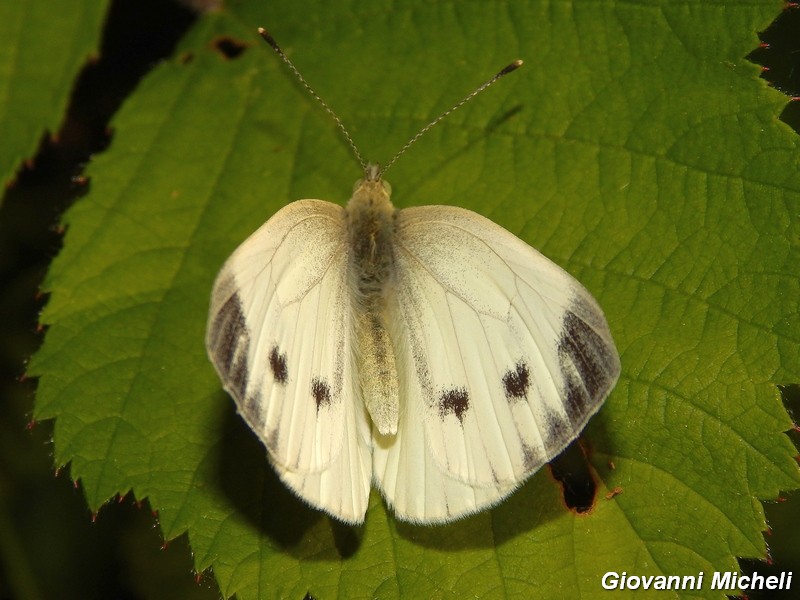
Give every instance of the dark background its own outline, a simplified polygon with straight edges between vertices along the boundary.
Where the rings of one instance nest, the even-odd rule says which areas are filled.
[[[44,136],[36,157],[20,167],[15,181],[8,183],[0,210],[0,429],[0,600],[50,598],[166,598],[209,599],[220,597],[212,574],[195,576],[188,544],[184,536],[165,545],[148,505],[126,497],[103,508],[98,515],[90,514],[80,489],[73,484],[67,469],[54,475],[51,449],[52,423],[30,423],[36,382],[23,379],[26,361],[42,342],[42,332],[37,329],[37,317],[46,299],[36,294],[51,259],[58,253],[61,241],[58,225],[61,214],[71,203],[78,201],[92,183],[79,176],[92,155],[103,151],[114,134],[106,129],[112,115],[146,73],[168,55],[195,18],[191,12],[166,0],[117,0],[112,3],[99,59],[86,65],[77,82],[67,116],[57,136]],[[761,76],[789,96],[781,118],[800,134],[800,98],[800,72],[800,7],[790,4],[760,36],[764,44],[747,58],[768,68]],[[800,587],[800,492],[764,505],[772,531],[765,535],[771,551],[771,561],[742,561],[742,570],[764,573],[794,570],[794,588]],[[782,390],[790,412],[800,414],[800,391],[793,387]],[[800,434],[791,432],[796,445],[800,443]],[[753,593],[751,599],[772,597]]]

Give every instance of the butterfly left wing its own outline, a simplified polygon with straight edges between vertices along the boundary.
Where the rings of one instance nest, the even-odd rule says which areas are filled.
[[[279,475],[293,490],[310,503],[350,522],[362,521],[368,499],[371,473],[369,427],[353,376],[351,328],[352,309],[348,279],[348,250],[344,210],[336,204],[315,200],[301,200],[284,207],[236,249],[219,273],[212,294],[206,341],[209,357],[245,420],[263,442]]]
[[[400,210],[396,222],[394,301],[390,306],[400,379],[411,382],[409,393],[421,398],[420,413],[407,415],[399,427],[409,442],[375,450],[376,476],[399,516],[422,522],[449,520],[497,502],[575,439],[587,421],[597,411],[619,376],[619,359],[603,314],[593,297],[566,272],[507,231],[478,214],[460,208],[431,206]],[[422,505],[394,482],[394,466],[409,463],[405,473],[424,472],[423,485],[449,498],[443,514],[436,514],[436,507]],[[424,449],[422,438],[409,432],[424,425]]]

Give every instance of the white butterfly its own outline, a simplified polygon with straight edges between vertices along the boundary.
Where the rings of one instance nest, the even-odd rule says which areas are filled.
[[[390,200],[390,189],[376,166],[368,166],[346,208],[320,200],[299,200],[281,209],[239,247],[221,269],[212,292],[206,343],[210,358],[243,417],[267,447],[270,460],[284,483],[310,504],[349,524],[363,523],[373,480],[399,519],[426,524],[447,522],[496,504],[573,441],[613,388],[620,370],[619,358],[602,311],[588,291],[566,272],[506,230],[474,212],[455,207],[431,206],[395,210]],[[261,33],[296,73],[268,33]],[[512,69],[507,68],[467,98]]]

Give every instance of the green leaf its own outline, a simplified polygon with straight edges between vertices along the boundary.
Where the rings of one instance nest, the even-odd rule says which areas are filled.
[[[80,0],[59,0],[44,2],[37,0],[15,0],[0,3],[0,37],[3,41],[3,50],[0,54],[0,173],[4,181],[9,181],[22,160],[33,155],[45,130],[55,134],[64,114],[72,87],[79,71],[92,53],[96,53],[100,43],[101,25],[108,5],[108,1]]]
[[[171,60],[155,68],[115,118],[113,146],[91,164],[92,191],[68,212],[66,241],[45,282],[51,299],[41,319],[50,329],[29,370],[40,377],[35,417],[55,420],[55,459],[81,481],[93,510],[119,492],[149,498],[167,539],[188,531],[198,570],[212,567],[224,594],[240,598],[289,597],[509,596],[599,597],[604,572],[681,575],[737,568],[735,556],[765,557],[761,502],[800,484],[794,448],[783,432],[792,426],[775,384],[800,381],[798,296],[800,187],[797,138],[777,117],[787,99],[758,80],[758,68],[742,58],[759,43],[755,34],[781,7],[780,2],[701,3],[397,3],[272,7],[244,1],[199,19]],[[395,205],[456,204],[478,211],[516,233],[577,276],[603,305],[623,360],[621,382],[581,438],[598,488],[592,511],[579,515],[565,508],[560,489],[544,469],[498,508],[444,527],[426,528],[396,523],[374,492],[364,528],[347,528],[306,507],[280,484],[256,438],[238,418],[205,356],[204,330],[211,283],[226,256],[252,231],[289,200],[313,197],[344,203],[360,170],[334,125],[254,33],[257,25],[267,25],[311,83],[347,124],[366,158],[384,162],[423,125],[505,64],[520,56],[527,64],[442,123],[409,151],[389,174]],[[707,584],[698,597],[724,598]]]

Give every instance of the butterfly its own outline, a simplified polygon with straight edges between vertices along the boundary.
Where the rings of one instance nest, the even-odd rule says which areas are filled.
[[[317,199],[298,200],[282,208],[236,249],[218,273],[211,296],[206,342],[209,358],[245,421],[265,445],[270,461],[282,481],[307,503],[348,524],[363,524],[373,481],[398,519],[423,524],[445,523],[497,504],[577,437],[614,387],[620,371],[619,357],[602,310],[590,293],[572,276],[510,232],[477,213],[451,206],[428,206],[394,209],[383,169],[362,163],[365,171],[346,207]],[[259,30],[325,109],[332,114],[265,30]],[[522,62],[517,61],[475,91],[441,118]]]

